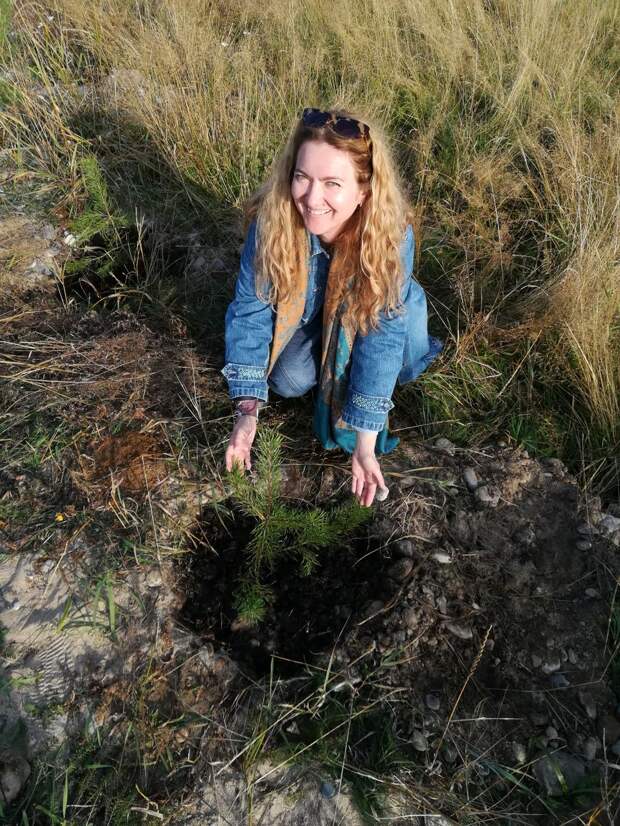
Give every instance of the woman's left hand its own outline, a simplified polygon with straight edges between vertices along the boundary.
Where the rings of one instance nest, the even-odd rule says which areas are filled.
[[[352,491],[362,506],[369,507],[372,503],[378,489],[386,489],[382,473],[374,451],[377,433],[365,432],[358,432],[357,442],[352,457]]]

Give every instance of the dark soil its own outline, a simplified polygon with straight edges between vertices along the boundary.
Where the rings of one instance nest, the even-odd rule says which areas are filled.
[[[343,645],[363,616],[364,608],[374,601],[381,601],[381,606],[394,600],[402,587],[386,573],[395,560],[393,552],[364,526],[337,547],[321,549],[319,564],[310,575],[304,575],[296,558],[286,557],[278,562],[265,581],[273,588],[276,598],[265,620],[253,628],[239,621],[233,602],[240,575],[247,565],[245,550],[254,522],[243,514],[220,507],[204,509],[198,529],[198,539],[191,554],[182,560],[186,601],[181,613],[181,621],[203,637],[216,640],[229,648],[235,660],[259,674],[269,673],[273,654],[276,670],[281,674],[298,672],[319,655],[331,651],[335,644]]]

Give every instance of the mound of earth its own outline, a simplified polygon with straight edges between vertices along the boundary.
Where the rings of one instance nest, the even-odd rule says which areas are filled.
[[[196,546],[183,579],[188,597],[180,615],[208,643],[225,647],[248,680],[274,672],[284,680],[314,668],[334,673],[354,694],[370,684],[368,674],[378,674],[396,738],[412,756],[420,777],[440,777],[451,788],[467,786],[474,797],[492,786],[501,797],[511,787],[506,777],[530,779],[536,790],[521,815],[543,823],[548,811],[540,797],[567,794],[593,783],[602,766],[620,752],[620,725],[616,698],[609,684],[609,607],[613,600],[617,570],[618,519],[601,513],[599,501],[585,501],[560,462],[531,460],[525,451],[504,447],[475,451],[458,450],[442,439],[437,447],[404,447],[399,458],[384,462],[391,484],[391,502],[379,507],[370,529],[326,553],[317,571],[305,578],[287,561],[272,573],[278,597],[266,621],[252,630],[237,621],[230,599],[241,565],[249,528],[240,518],[233,533],[207,511],[196,529],[205,542]],[[205,793],[191,804],[192,814],[174,823],[215,822],[214,800]],[[324,822],[291,808],[268,822]],[[287,491],[291,498],[312,488],[311,480],[297,473]],[[280,700],[292,705],[301,698],[294,681]],[[410,803],[397,814],[410,822],[413,814]],[[329,472],[333,488],[339,485],[338,473]]]

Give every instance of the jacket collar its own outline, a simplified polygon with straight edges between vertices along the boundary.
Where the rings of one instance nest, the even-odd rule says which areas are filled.
[[[330,260],[330,255],[323,247],[318,236],[311,233],[307,231],[309,239],[310,247],[311,252],[310,253],[312,257],[320,253],[322,253]]]

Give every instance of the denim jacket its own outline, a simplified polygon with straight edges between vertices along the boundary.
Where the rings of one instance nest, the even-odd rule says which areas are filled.
[[[352,350],[347,399],[342,412],[342,420],[356,430],[382,431],[387,414],[394,406],[391,399],[397,379],[401,385],[417,377],[441,350],[441,343],[428,336],[426,300],[422,287],[412,278],[415,244],[413,229],[408,225],[400,250],[405,278],[400,293],[405,310],[400,314],[380,313],[378,327],[364,335],[357,333]],[[229,394],[232,399],[243,396],[268,400],[267,372],[276,308],[256,294],[254,263],[256,244],[256,221],[249,228],[243,249],[234,298],[227,310],[225,320],[225,335],[226,363],[221,372],[228,380]],[[301,324],[308,324],[321,309],[324,301],[330,258],[316,234],[308,233],[310,245],[306,302]]]

